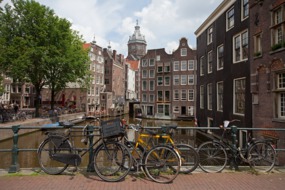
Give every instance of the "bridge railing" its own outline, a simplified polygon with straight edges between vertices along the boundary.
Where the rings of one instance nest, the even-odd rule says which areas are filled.
[[[249,133],[252,133],[256,137],[262,136],[265,138],[270,138],[275,141],[274,145],[277,152],[277,155],[280,154],[283,156],[279,156],[285,158],[285,145],[284,147],[285,142],[284,136],[285,128],[238,128],[230,137],[233,142],[238,142],[240,147],[243,147],[244,140]],[[40,126],[27,126],[15,125],[13,126],[0,128],[0,133],[4,130],[12,130],[13,134],[11,137],[13,141],[13,144],[11,144],[11,148],[7,149],[0,148],[0,152],[11,152],[12,156],[11,164],[8,171],[10,173],[17,173],[20,169],[19,161],[18,155],[20,151],[37,151],[38,147],[30,148],[19,148],[18,143],[20,137],[19,132],[21,130],[38,129],[36,130],[59,129],[65,129],[61,126],[45,127],[47,126],[38,127]],[[201,135],[205,136],[208,138],[220,137],[212,131],[221,130],[219,127],[195,127],[191,126],[187,127],[180,127],[178,126],[177,130],[187,130],[194,131],[195,134],[199,133]],[[144,129],[159,129],[160,127],[145,126]],[[81,129],[85,126],[73,126],[72,129]],[[93,131],[99,128],[98,126],[94,126],[90,128]],[[92,154],[93,146],[85,149],[90,149],[89,154]],[[93,157],[89,155],[89,159]],[[93,139],[93,136],[88,137]],[[279,136],[283,138],[279,139]],[[282,142],[279,141],[282,140]],[[90,159],[89,162],[90,164]]]

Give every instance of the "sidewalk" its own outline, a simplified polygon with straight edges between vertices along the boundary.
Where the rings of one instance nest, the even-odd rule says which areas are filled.
[[[201,172],[196,172],[192,174],[181,174],[170,184],[159,184],[152,181],[145,177],[141,178],[134,175],[128,175],[124,181],[111,183],[102,181],[95,173],[89,173],[79,172],[75,174],[51,175],[31,173],[13,174],[0,175],[0,189],[3,190],[65,190],[81,189],[88,190],[110,190],[148,190],[152,189],[175,190],[227,190],[250,190],[254,189],[263,190],[277,190],[284,189],[285,183],[285,173],[283,172],[275,171],[269,174],[253,174],[248,171],[236,172],[228,172],[210,174]]]

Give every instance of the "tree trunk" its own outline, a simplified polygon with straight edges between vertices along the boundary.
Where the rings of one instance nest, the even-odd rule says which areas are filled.
[[[36,118],[40,116],[39,112],[40,104],[40,100],[39,102],[40,98],[40,94],[41,90],[40,88],[35,86],[36,93],[35,108],[35,116]]]
[[[51,88],[51,110],[54,110],[54,106],[55,102],[54,103],[55,96],[55,92],[54,88]]]

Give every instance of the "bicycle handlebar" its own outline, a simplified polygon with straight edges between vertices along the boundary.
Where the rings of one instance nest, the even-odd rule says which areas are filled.
[[[230,120],[224,120],[223,125],[218,126],[220,127],[220,128],[225,130],[230,124],[231,123],[237,121],[241,121],[237,119],[233,119],[233,120],[228,121]]]

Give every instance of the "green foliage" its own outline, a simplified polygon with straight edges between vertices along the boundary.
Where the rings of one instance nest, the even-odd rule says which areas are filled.
[[[61,18],[55,15],[54,11],[45,6],[41,5],[33,0],[12,0],[13,6],[6,4],[4,8],[0,11],[0,71],[5,74],[23,82],[31,82],[35,87],[37,95],[40,95],[40,92],[44,85],[48,85],[55,93],[64,88],[68,82],[75,82],[79,80],[84,83],[88,83],[88,72],[89,68],[88,59],[88,52],[83,49],[83,41],[76,31],[71,30],[71,23],[65,19]]]

